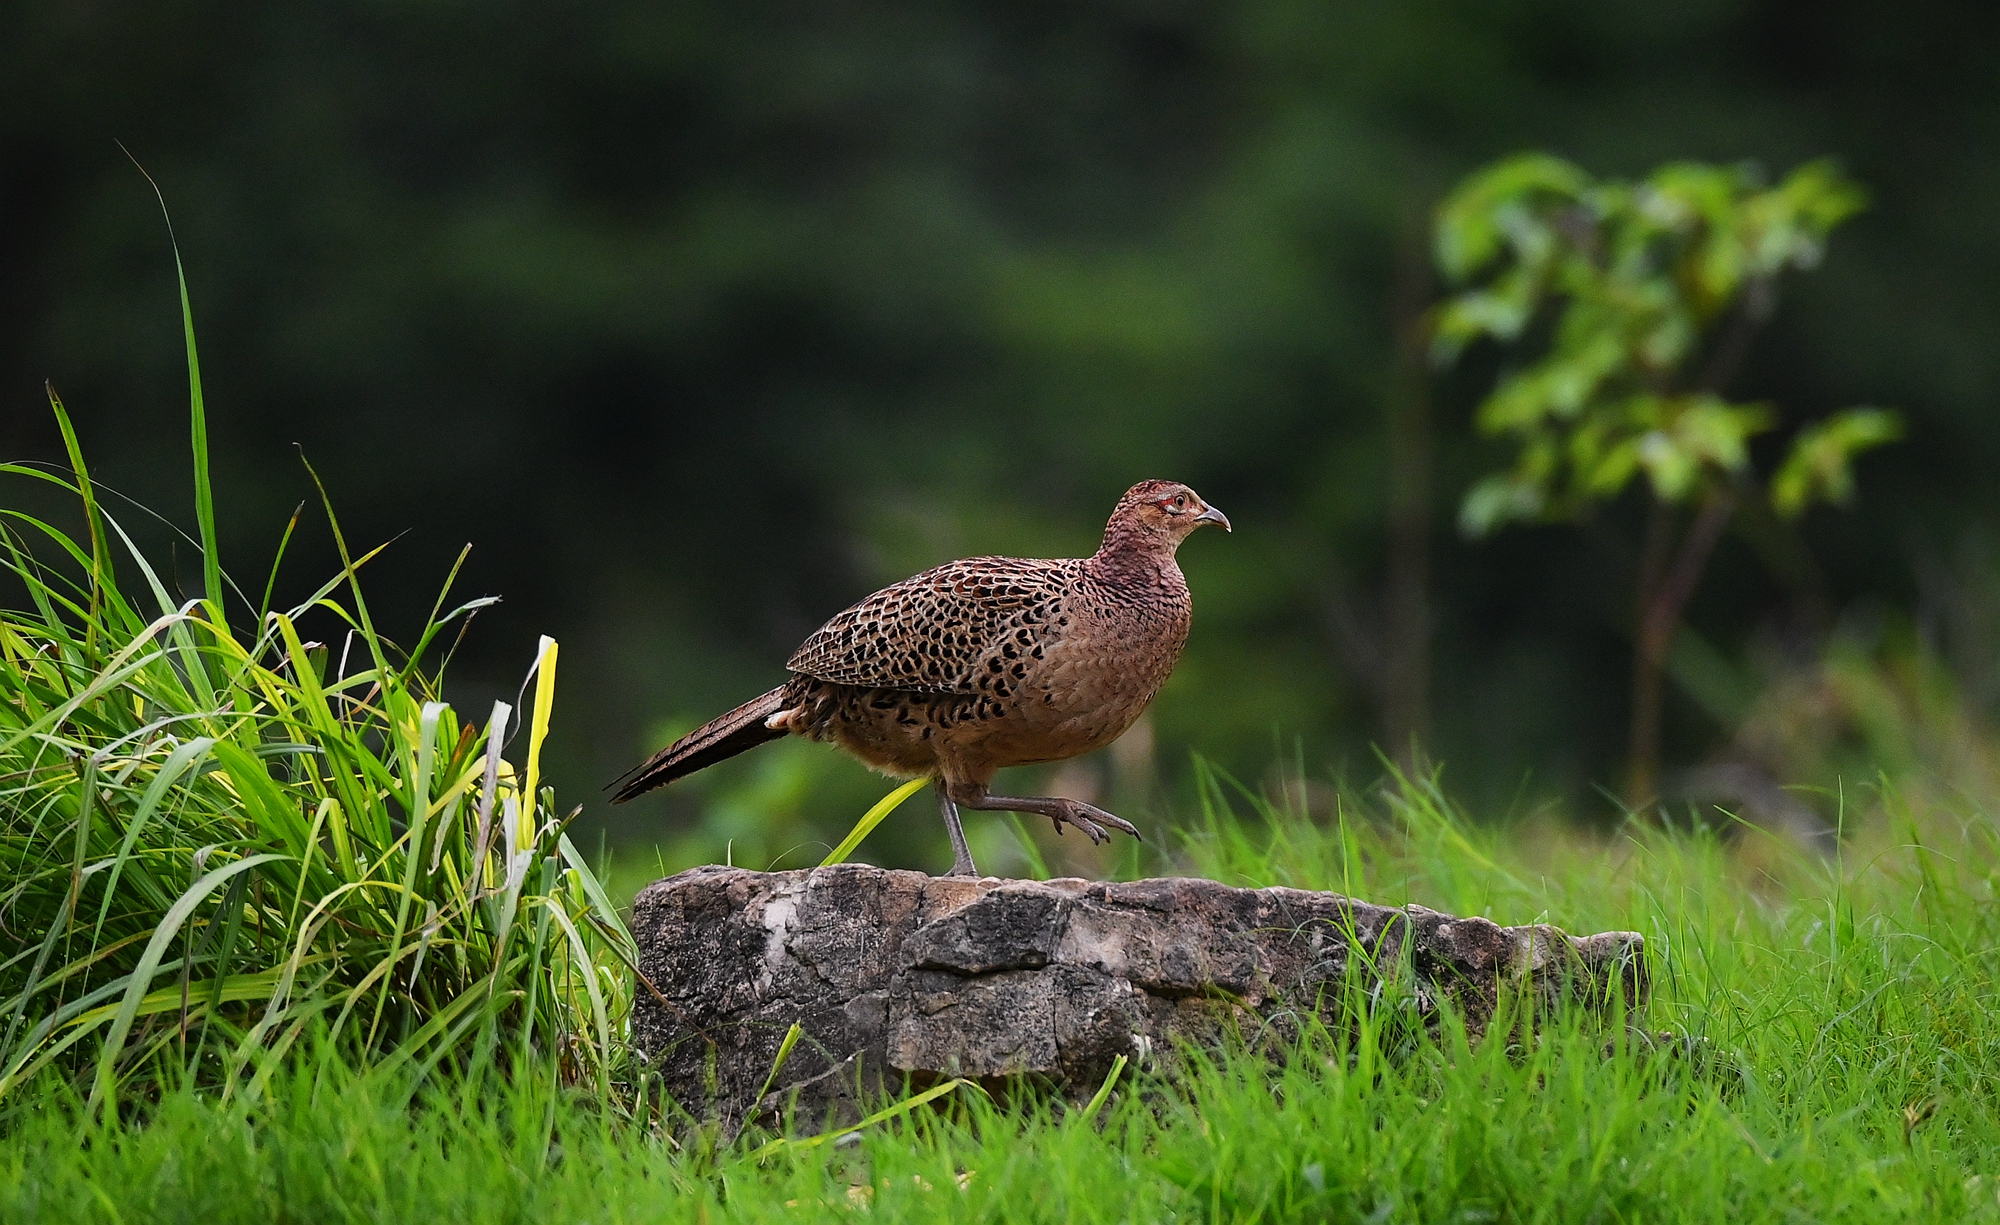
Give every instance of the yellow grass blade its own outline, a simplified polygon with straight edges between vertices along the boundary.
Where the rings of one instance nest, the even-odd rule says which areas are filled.
[[[540,651],[536,666],[537,680],[530,731],[525,784],[521,806],[519,838],[522,846],[532,844],[534,837],[540,753],[548,731],[553,701],[558,648],[558,642],[544,635],[540,640]]]

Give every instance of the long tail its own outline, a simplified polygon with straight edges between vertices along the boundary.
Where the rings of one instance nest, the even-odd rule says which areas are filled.
[[[778,687],[718,717],[666,747],[610,785],[624,784],[611,800],[620,803],[784,735],[786,729],[768,727],[765,720],[783,708],[784,686]]]

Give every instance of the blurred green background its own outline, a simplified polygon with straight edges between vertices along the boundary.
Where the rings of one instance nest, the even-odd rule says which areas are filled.
[[[378,625],[415,627],[461,546],[475,544],[457,594],[497,594],[453,659],[449,694],[469,711],[514,692],[543,632],[564,647],[551,767],[586,836],[674,867],[722,855],[751,866],[808,864],[887,785],[823,747],[784,743],[614,812],[597,788],[675,733],[779,681],[789,650],[827,616],[881,584],[957,555],[1088,553],[1117,494],[1144,476],[1187,480],[1237,525],[1183,550],[1198,609],[1188,657],[1139,733],[1039,784],[1098,797],[1152,828],[1183,806],[1191,750],[1315,810],[1414,742],[1476,812],[1612,820],[1626,725],[1634,500],[1590,525],[1517,528],[1471,543],[1452,528],[1457,499],[1507,452],[1472,435],[1470,410],[1511,356],[1489,351],[1443,375],[1412,359],[1408,336],[1441,291],[1428,268],[1430,211],[1457,179],[1499,155],[1545,148],[1601,174],[1634,176],[1673,158],[1758,162],[1774,174],[1830,154],[1871,191],[1871,210],[1836,233],[1824,268],[1793,279],[1727,392],[1809,418],[1857,402],[1902,410],[1908,439],[1861,461],[1859,501],[1806,520],[1813,565],[1782,575],[1728,539],[1695,600],[1671,669],[1666,754],[1684,793],[1824,821],[1878,768],[1929,777],[1942,792],[1992,787],[2000,660],[2000,422],[1991,405],[2000,315],[2000,9],[1981,4],[1610,2],[907,4],[194,3],[0,6],[0,454],[58,458],[42,380],[64,394],[103,482],[189,526],[186,388],[171,258],[154,199],[118,140],[157,178],[174,213],[202,344],[227,567],[254,589],[316,465],[356,543],[401,538],[367,570]],[[943,834],[920,799],[863,850],[876,861],[942,867]],[[335,569],[330,534],[308,515],[278,588],[296,600]],[[980,825],[982,864],[1008,870],[1015,836],[998,820]],[[1086,848],[1038,835],[1062,869],[1103,870]],[[179,546],[180,582],[192,592],[200,566]]]

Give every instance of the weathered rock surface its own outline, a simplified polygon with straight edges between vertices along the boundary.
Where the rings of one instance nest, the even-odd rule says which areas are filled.
[[[858,1092],[961,1075],[989,1082],[1027,1076],[1076,1095],[1095,1091],[1116,1057],[1168,1059],[1179,1042],[1212,1043],[1233,1032],[1255,1041],[1289,1035],[1307,1011],[1337,1019],[1336,1003],[1350,986],[1430,1017],[1446,997],[1478,1032],[1505,990],[1527,991],[1543,1006],[1565,999],[1597,1009],[1614,995],[1638,1006],[1648,990],[1640,935],[1621,931],[1577,938],[1550,926],[1501,927],[1484,918],[1455,918],[1419,907],[1385,908],[1331,894],[1283,888],[1238,889],[1199,879],[1171,878],[1122,883],[949,878],[856,865],[776,873],[706,866],[657,882],[638,895],[633,922],[643,976],[634,1011],[636,1043],[682,1106],[735,1128],[750,1116],[793,1104],[801,1128],[851,1113]],[[771,1074],[783,1036],[796,1021],[805,1035],[775,1079]]]

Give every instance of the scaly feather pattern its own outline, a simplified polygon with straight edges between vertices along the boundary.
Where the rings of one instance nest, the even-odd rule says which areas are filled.
[[[801,645],[786,665],[789,670],[831,683],[923,693],[986,693],[1008,697],[1070,625],[1063,606],[1082,579],[1083,561],[978,557],[948,563],[884,588],[836,616]]]

